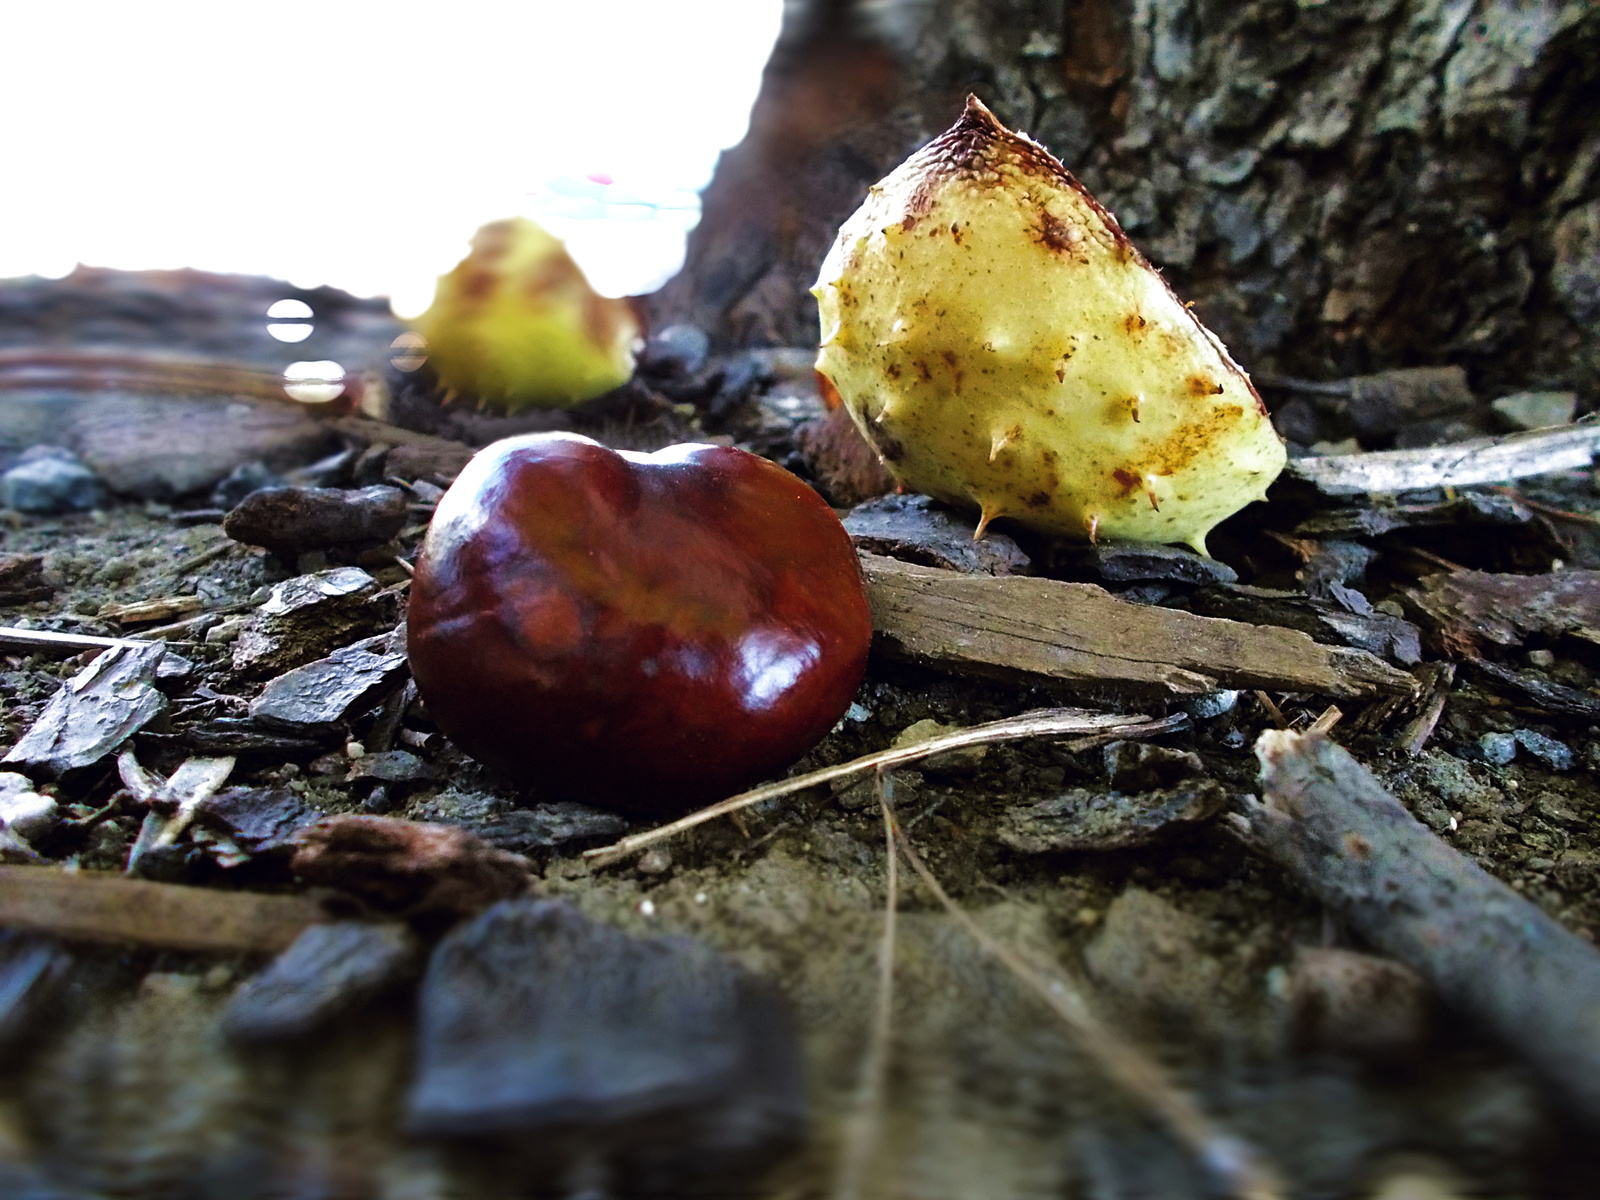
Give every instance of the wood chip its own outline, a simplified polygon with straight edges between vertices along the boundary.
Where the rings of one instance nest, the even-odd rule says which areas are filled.
[[[113,603],[102,606],[97,615],[102,619],[112,621],[122,625],[145,624],[162,621],[171,621],[191,615],[199,611],[204,603],[198,595],[176,595],[128,603]]]
[[[1222,689],[1265,689],[1353,699],[1383,693],[1411,694],[1415,680],[1362,651],[1320,645],[1302,633],[1272,626],[1257,626],[1120,600],[1098,586],[1035,578],[968,576],[862,554],[879,648],[896,656],[947,669],[1015,681],[1064,684],[1079,692],[1129,698],[1170,699],[1202,695]]]
[[[50,867],[0,866],[0,926],[35,931],[64,939],[141,945],[194,951],[276,953],[288,947],[306,927],[325,918],[318,904],[306,896],[268,895],[162,884],[85,871],[72,872]]]
[[[1564,571],[1541,575],[1499,574],[1465,570],[1428,576],[1405,594],[1451,653],[1478,654],[1484,641],[1508,647],[1520,647],[1527,637],[1550,638],[1587,631],[1586,641],[1600,638],[1600,571]]]
[[[1600,420],[1589,418],[1570,426],[1492,438],[1479,438],[1438,447],[1292,459],[1284,474],[1308,481],[1325,494],[1391,493],[1505,481],[1557,471],[1588,468],[1600,443]]]

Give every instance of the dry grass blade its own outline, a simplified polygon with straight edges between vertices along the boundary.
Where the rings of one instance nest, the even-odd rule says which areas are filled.
[[[1100,734],[1151,734],[1178,727],[1188,718],[1181,715],[1158,721],[1143,715],[1092,713],[1083,709],[1038,709],[1014,717],[975,726],[902,747],[863,756],[852,761],[758,787],[641,834],[627,836],[612,845],[584,852],[591,865],[599,868],[714,819],[833,780],[902,765],[948,751],[980,745],[1042,737]]]
[[[1147,1106],[1239,1200],[1279,1200],[1283,1195],[1281,1186],[1250,1146],[1216,1128],[1198,1106],[1171,1083],[1157,1064],[1116,1035],[1093,1015],[1082,995],[1063,978],[1050,979],[986,931],[944,891],[891,815],[890,820],[898,846],[916,875],[956,922],[985,950],[1052,1008],[1072,1032],[1081,1050],[1096,1062],[1104,1073]]]
[[[874,1020],[861,1074],[855,1108],[848,1123],[846,1138],[833,1190],[833,1200],[857,1200],[862,1195],[864,1182],[880,1139],[889,1054],[893,1004],[893,981],[898,895],[898,857],[895,847],[895,829],[888,792],[893,780],[880,769],[877,780],[877,799],[884,822],[886,846],[886,901],[883,933],[879,953],[879,978]]]

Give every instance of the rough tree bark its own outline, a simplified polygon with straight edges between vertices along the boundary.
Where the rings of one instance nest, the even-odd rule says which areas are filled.
[[[1463,363],[1481,392],[1545,385],[1600,391],[1600,105],[1600,10],[1589,0],[792,0],[744,141],[721,159],[683,272],[648,302],[656,324],[685,319],[705,327],[722,347],[813,342],[816,311],[806,292],[839,223],[904,154],[951,124],[969,88],[1005,121],[1043,141],[1100,197],[1179,290],[1250,368],[1325,379],[1407,364]]]

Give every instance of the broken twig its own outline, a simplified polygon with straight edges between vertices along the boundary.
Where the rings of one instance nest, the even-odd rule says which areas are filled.
[[[1588,468],[1600,443],[1600,421],[1589,417],[1572,425],[1490,438],[1479,438],[1438,447],[1292,459],[1284,473],[1311,482],[1324,494],[1390,493],[1497,482],[1563,470]]]
[[[1257,742],[1266,800],[1249,802],[1238,824],[1247,838],[1377,947],[1427,977],[1442,1000],[1479,1020],[1525,1056],[1591,1120],[1600,1120],[1600,1023],[1596,1019],[1600,982],[1600,952],[1499,882],[1416,821],[1350,754],[1323,736],[1267,730]]]

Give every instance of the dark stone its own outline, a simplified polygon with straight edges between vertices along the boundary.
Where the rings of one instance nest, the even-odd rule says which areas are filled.
[[[55,1010],[57,1001],[66,982],[74,960],[68,952],[53,940],[7,930],[0,930],[0,1064],[5,1064]]]
[[[472,832],[500,849],[522,854],[538,849],[547,849],[570,842],[610,840],[626,832],[629,824],[619,816],[573,802],[564,801],[536,805],[530,808],[510,811],[481,824],[471,825]]]
[[[256,855],[291,850],[291,838],[300,829],[319,819],[323,814],[313,809],[293,792],[286,789],[268,789],[248,787],[235,787],[224,790],[205,800],[196,815],[197,824],[222,836],[246,853]]]
[[[44,577],[43,557],[36,554],[0,553],[0,605],[17,605],[51,599],[55,589]]]
[[[421,964],[420,943],[404,923],[351,921],[311,925],[261,973],[246,981],[230,999],[222,1016],[222,1027],[228,1038],[240,1042],[261,1042],[303,1037],[340,1015],[356,1009],[416,974]]]
[[[601,1147],[605,1162],[588,1164],[610,1182],[609,1193],[660,1188],[664,1194],[698,1194],[707,1177],[728,1169],[759,1171],[797,1143],[805,1125],[799,1042],[777,993],[734,963],[684,938],[635,938],[591,921],[561,902],[505,901],[448,934],[431,957],[420,993],[415,1084],[408,1102],[410,1130],[418,1134],[464,1138],[499,1138],[558,1175],[574,1169],[587,1147]]]
[[[1231,583],[1237,579],[1237,573],[1226,564],[1184,548],[1145,542],[1103,540],[1090,546],[1063,548],[1065,559],[1093,572],[1108,582],[1167,581],[1190,584]]]
[[[378,651],[375,646],[389,639],[375,638],[340,649],[330,656],[288,672],[270,681],[249,709],[252,718],[267,725],[302,734],[321,733],[373,707],[404,680],[409,669],[404,651]]]
[[[291,869],[309,884],[333,887],[358,896],[381,910],[411,914],[424,913],[472,914],[527,889],[527,860],[494,848],[456,826],[438,825],[380,816],[342,815],[325,818],[301,829],[294,835],[295,853]]]
[[[367,754],[353,762],[348,777],[349,782],[359,779],[373,779],[388,783],[416,782],[433,778],[434,771],[432,766],[414,754],[400,749]]]
[[[400,489],[379,485],[358,490],[288,487],[266,489],[249,494],[223,521],[223,531],[236,540],[289,556],[310,550],[365,543],[382,543],[395,537],[405,525],[408,515],[406,496]]]
[[[134,645],[126,644],[106,649],[55,693],[37,719],[0,762],[28,773],[56,778],[98,762],[166,710],[167,700],[154,686],[158,665],[166,651],[163,642]]]
[[[1026,573],[1031,561],[1012,538],[991,529],[979,541],[973,538],[974,519],[938,505],[925,495],[888,495],[856,506],[842,521],[858,549],[928,566],[977,574],[1005,575]]]

